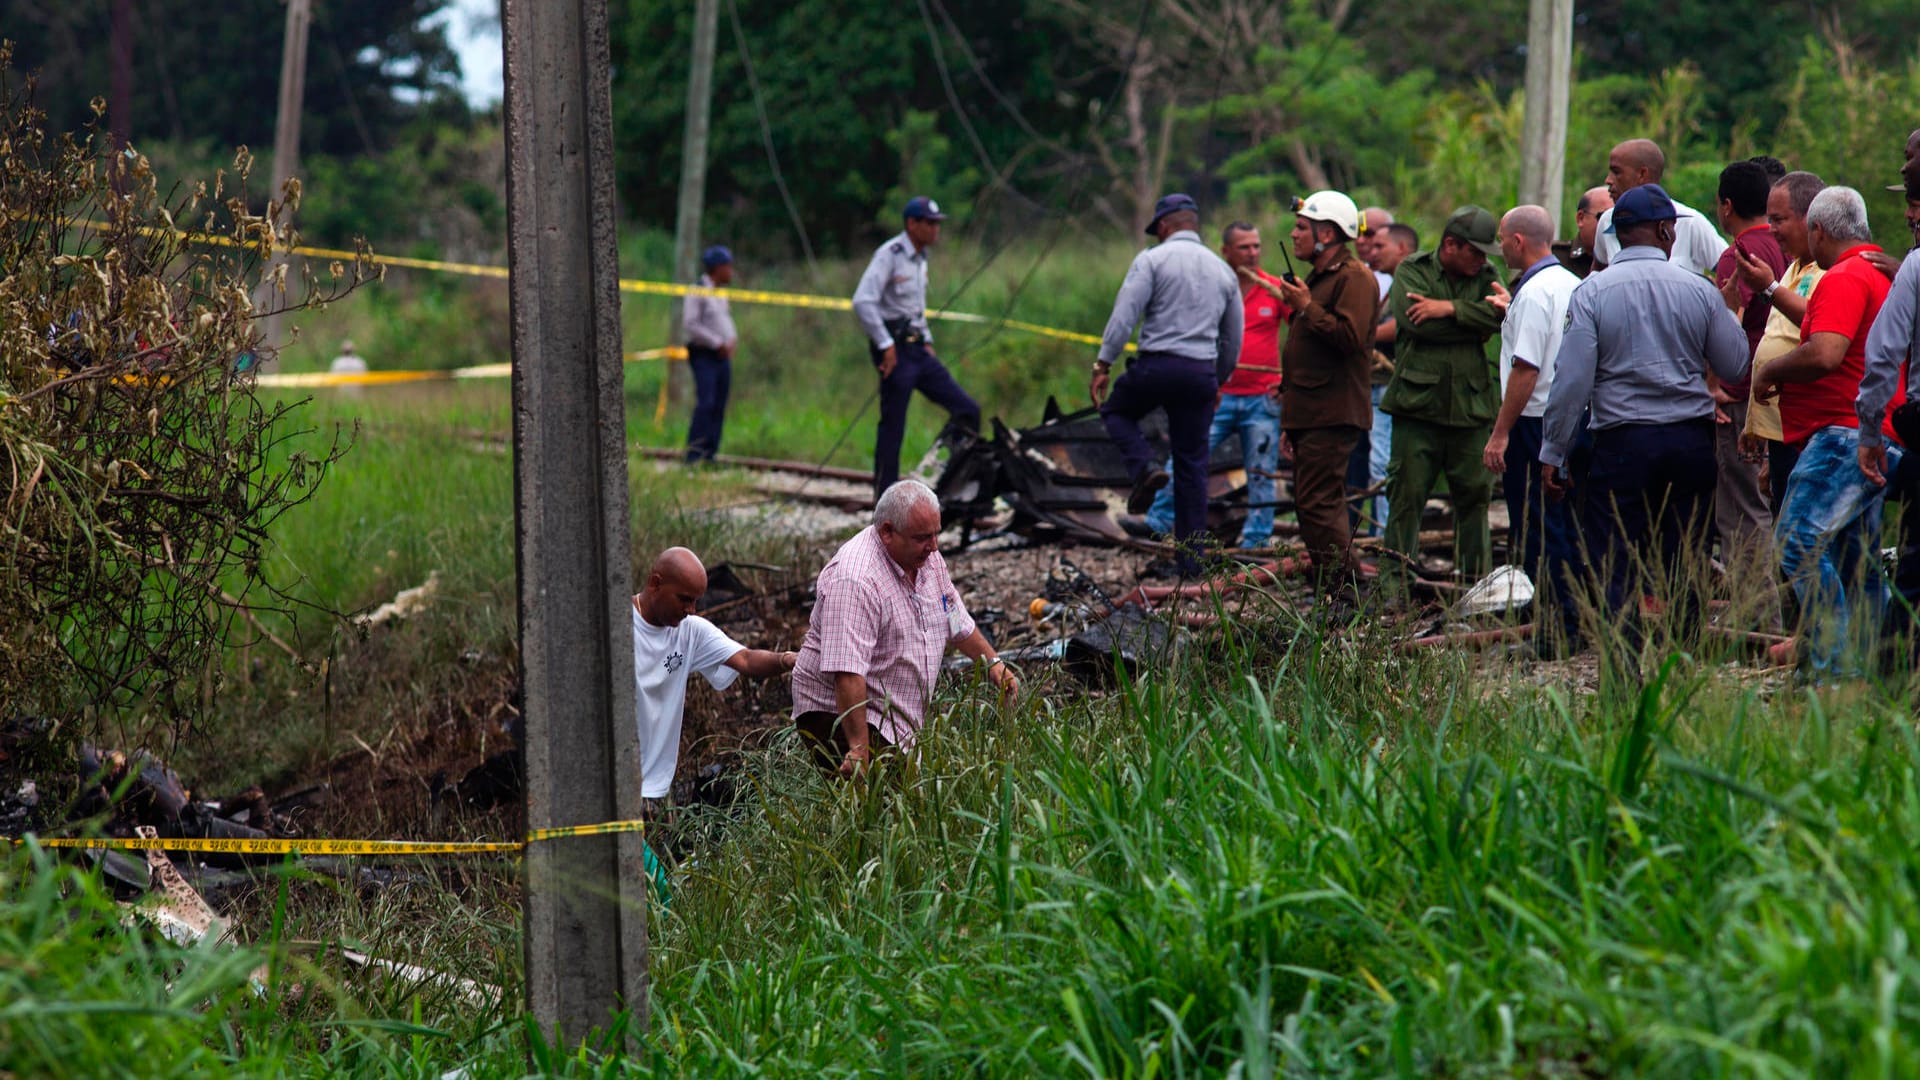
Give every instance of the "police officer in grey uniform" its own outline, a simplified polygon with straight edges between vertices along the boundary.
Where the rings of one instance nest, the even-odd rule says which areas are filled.
[[[1142,514],[1170,478],[1143,437],[1138,421],[1156,408],[1165,411],[1172,453],[1176,543],[1180,544],[1179,571],[1189,576],[1200,569],[1192,548],[1205,528],[1210,427],[1221,384],[1230,376],[1241,352],[1245,312],[1236,274],[1198,237],[1198,205],[1186,194],[1170,194],[1159,199],[1147,232],[1161,242],[1135,257],[1120,288],[1093,367],[1089,390],[1111,437],[1121,451],[1133,483],[1127,511]],[[1107,393],[1110,368],[1132,336],[1139,325],[1138,354]]]
[[[899,458],[910,398],[916,389],[949,413],[949,425],[977,433],[981,411],[975,400],[962,389],[930,347],[932,340],[926,317],[927,250],[938,242],[941,222],[946,218],[932,199],[916,195],[904,208],[905,229],[877,248],[852,298],[853,311],[870,340],[870,356],[881,378],[879,393],[880,412],[875,444],[875,497],[899,479]]]
[[[1678,210],[1662,187],[1648,183],[1625,192],[1611,212],[1619,249],[1606,272],[1589,277],[1573,292],[1543,424],[1542,477],[1551,498],[1569,494],[1564,472],[1580,425],[1589,417],[1595,445],[1580,508],[1589,557],[1606,577],[1603,619],[1623,621],[1630,645],[1638,642],[1638,599],[1651,583],[1639,580],[1644,569],[1674,580],[1693,562],[1704,563],[1718,472],[1714,450],[1714,405],[1705,382],[1709,370],[1728,383],[1747,377],[1747,337],[1708,281],[1667,258],[1675,242]],[[1681,583],[1668,609],[1672,623],[1681,634],[1695,625],[1701,607],[1696,589]],[[1560,588],[1562,641],[1546,643],[1551,651],[1572,647],[1579,638],[1571,588]]]

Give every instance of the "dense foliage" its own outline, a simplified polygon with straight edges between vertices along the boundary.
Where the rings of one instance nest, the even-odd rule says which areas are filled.
[[[760,125],[814,247],[856,246],[892,224],[894,194],[908,182],[930,184],[951,204],[980,207],[968,227],[1010,233],[1057,214],[1116,226],[1137,220],[1160,190],[1184,187],[1212,200],[1341,185],[1395,205],[1471,197],[1510,203],[1513,186],[1434,192],[1423,169],[1481,121],[1481,102],[1507,108],[1524,80],[1525,0],[1415,5],[1356,4],[1350,0],[1024,0],[885,7],[812,0],[790,6],[721,8],[708,217],[715,228],[773,255],[799,250]],[[1857,71],[1905,65],[1920,11],[1892,0],[1840,6],[1773,0],[1733,12],[1652,0],[1613,0],[1578,6],[1576,139],[1652,128],[1716,173],[1730,149],[1768,150],[1797,115],[1822,126],[1828,115],[1794,113],[1809,44]],[[616,0],[615,97],[625,199],[642,223],[670,226],[677,178],[691,6],[655,0]],[[1604,140],[1569,145],[1569,188],[1598,183],[1604,173]],[[1864,115],[1905,115],[1897,98],[1862,103]],[[1513,148],[1474,163],[1502,173]]]
[[[214,5],[185,0],[150,0],[125,6],[124,34],[131,54],[131,113],[124,121],[136,143],[166,139],[267,148],[273,145],[286,6],[276,0],[229,0]],[[446,0],[320,0],[311,6],[302,148],[308,154],[370,154],[390,147],[408,125],[423,114],[466,114],[457,90],[459,68],[442,23],[434,19]],[[115,39],[112,0],[9,0],[3,32],[16,43],[16,67],[39,76],[37,101],[55,130],[73,130],[90,120],[89,100],[110,93]]]
[[[256,215],[244,194],[251,163],[243,151],[226,171],[168,201],[143,156],[115,151],[96,125],[73,135],[54,134],[31,103],[31,85],[14,81],[0,45],[0,341],[0,452],[5,495],[0,530],[0,698],[10,710],[76,717],[119,707],[131,715],[178,719],[203,705],[217,681],[226,629],[256,605],[269,527],[310,493],[339,448],[282,455],[297,406],[257,399],[250,382],[263,351],[257,317],[332,302],[354,289],[372,269],[365,258],[290,274],[272,255],[298,239],[285,226],[300,196],[297,181]]]

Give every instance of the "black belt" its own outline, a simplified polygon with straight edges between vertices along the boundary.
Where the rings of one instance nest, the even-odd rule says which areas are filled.
[[[913,325],[910,319],[904,318],[891,319],[882,323],[896,344],[924,345],[926,341],[925,333]]]

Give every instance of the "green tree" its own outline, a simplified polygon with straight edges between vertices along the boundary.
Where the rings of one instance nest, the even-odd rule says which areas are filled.
[[[709,229],[748,249],[793,250],[792,231],[763,141],[761,106],[785,183],[816,248],[845,249],[884,235],[875,221],[905,182],[900,152],[887,137],[908,127],[910,112],[938,116],[937,132],[955,148],[948,160],[977,174],[930,177],[926,193],[953,205],[970,202],[997,174],[1016,192],[1060,178],[1061,162],[1034,149],[1073,129],[1083,95],[1104,90],[1104,75],[1085,76],[1087,67],[1039,0],[977,0],[965,4],[928,0],[927,7],[861,4],[846,0],[803,0],[781,5],[737,4],[722,3],[715,75],[707,198]],[[664,0],[615,0],[613,7],[614,103],[620,188],[627,210],[644,223],[669,228],[673,219],[685,102],[692,5]],[[931,43],[938,40],[965,122],[947,95]],[[757,107],[743,57],[742,36],[762,98]],[[1033,205],[1012,198],[1001,202],[1031,220]]]
[[[211,4],[189,0],[152,0],[132,5],[133,108],[128,127],[135,144],[162,139],[207,140],[221,146],[271,147],[280,73],[285,7],[275,0],[230,0]],[[389,147],[408,124],[423,116],[463,118],[467,108],[458,91],[459,65],[438,18],[447,0],[318,0],[312,8],[302,135],[304,153],[373,153]],[[76,130],[90,119],[87,102],[110,89],[112,32],[109,0],[9,0],[3,34],[15,42],[16,68],[37,75],[35,100],[56,130]]]

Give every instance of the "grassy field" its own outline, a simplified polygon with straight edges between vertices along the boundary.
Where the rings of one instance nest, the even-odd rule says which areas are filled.
[[[654,1027],[640,1054],[616,1069],[589,1049],[551,1058],[516,1008],[470,1008],[448,994],[326,974],[299,940],[375,942],[412,961],[514,988],[517,968],[511,889],[406,890],[379,904],[306,880],[256,902],[249,948],[233,954],[156,945],[120,923],[89,881],[16,856],[1,894],[0,1067],[20,1075],[193,1072],[522,1075],[530,1051],[541,1070],[570,1075],[1395,1076],[1908,1076],[1920,1069],[1920,995],[1908,928],[1920,917],[1920,776],[1904,701],[1866,688],[1844,697],[1757,696],[1682,658],[1645,682],[1613,680],[1589,697],[1473,671],[1452,657],[1395,658],[1284,623],[1243,627],[1105,698],[1051,688],[1009,713],[955,690],[915,761],[854,788],[823,783],[785,743],[753,760],[751,794],[734,821],[697,813],[690,827],[710,838],[654,925]],[[264,960],[280,973],[264,997],[247,990],[247,972]]]
[[[812,1076],[1890,1077],[1920,1075],[1920,972],[1908,929],[1920,922],[1920,779],[1906,686],[1859,685],[1812,693],[1759,683],[1712,659],[1650,656],[1644,679],[1607,671],[1593,693],[1450,654],[1401,655],[1276,614],[1238,621],[1102,695],[1032,670],[1026,700],[1007,711],[960,686],[946,692],[918,757],[857,787],[825,783],[784,740],[748,759],[746,796],[735,812],[689,811],[696,848],[654,924],[653,1028],[632,1058],[548,1044],[521,1011],[516,870],[510,861],[423,864],[414,883],[372,894],[293,870],[236,907],[239,949],[174,947],[124,919],[96,878],[25,850],[0,861],[0,1075],[459,1075]],[[234,655],[222,704],[169,753],[192,782],[210,791],[313,770],[358,740],[380,753],[513,664],[514,602],[508,400],[504,384],[321,395],[307,413],[316,440],[350,432],[358,443],[314,501],[284,518],[271,570],[309,608],[263,620],[300,658],[261,641]],[[729,451],[822,455],[873,382],[844,316],[741,307],[744,344]],[[795,541],[700,511],[747,497],[741,477],[635,461],[630,473],[635,558],[677,541],[717,558],[805,560]],[[1077,350],[970,330],[942,340],[993,411],[1037,414],[1036,392],[1079,392]],[[1095,330],[1127,252],[1113,249],[1047,261],[1014,303],[1015,317]],[[466,294],[437,327],[396,322],[421,287],[397,281],[328,315],[376,361],[421,353],[406,337],[485,333]],[[339,942],[503,988],[505,1003],[469,1004],[447,990],[348,971],[319,944]],[[439,572],[442,588],[426,614],[364,639],[319,609],[362,610]],[[652,423],[659,368],[629,367],[630,438],[672,444],[682,422]],[[966,295],[972,310],[998,311],[1038,249],[1001,255]],[[499,358],[449,344],[436,366]],[[837,461],[865,460],[870,415]],[[634,303],[629,344],[663,314]],[[920,409],[921,446],[938,425]]]
[[[735,303],[734,312],[741,336],[723,452],[816,460],[845,435],[833,464],[870,468],[876,410],[867,402],[877,384],[857,322],[846,312]],[[439,369],[504,361],[510,354],[505,283],[392,270],[386,282],[308,319],[283,359],[286,370],[322,370],[345,338],[377,369]],[[1096,335],[1103,329],[1116,289],[1137,246],[1128,238],[1092,238],[1070,228],[986,249],[957,234],[933,253],[931,303],[996,319],[1009,318]],[[1020,427],[1037,421],[1048,393],[1072,408],[1083,400],[1092,348],[992,326],[934,322],[937,351],[987,412]],[[817,279],[803,266],[739,266],[735,287],[850,297],[866,261],[823,260]],[[663,362],[629,364],[632,436],[655,446],[683,443],[692,394],[655,423]],[[665,298],[623,293],[625,345],[630,352],[665,345],[669,308]],[[657,234],[636,234],[623,245],[622,273],[630,278],[669,279],[670,251]],[[910,460],[925,452],[945,419],[938,408],[920,401],[913,408],[905,451]]]

